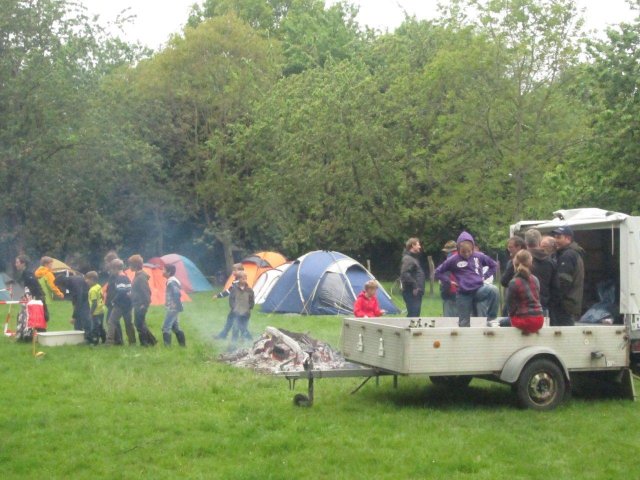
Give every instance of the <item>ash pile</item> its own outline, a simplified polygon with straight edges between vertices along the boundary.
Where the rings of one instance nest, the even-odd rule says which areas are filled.
[[[238,367],[251,368],[259,372],[271,374],[281,372],[303,371],[305,364],[312,360],[314,369],[323,370],[339,369],[346,365],[345,359],[329,345],[305,334],[293,332],[273,327],[267,327],[259,339],[249,348],[245,348],[221,355],[219,360]]]

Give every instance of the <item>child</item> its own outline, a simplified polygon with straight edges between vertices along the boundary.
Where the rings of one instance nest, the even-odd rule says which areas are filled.
[[[244,272],[244,267],[241,263],[237,263],[233,265],[232,275],[234,279],[230,286],[226,289],[213,296],[214,301],[216,299],[223,298],[229,296],[232,290],[238,283],[237,276],[238,272]],[[225,340],[227,336],[233,325],[233,319],[230,311],[227,317],[225,324],[223,328],[214,338],[216,339]]]
[[[88,296],[88,300],[93,328],[96,335],[104,345],[106,341],[106,332],[104,328],[104,315],[105,309],[101,285],[98,282],[98,273],[95,271],[89,271],[85,276],[85,281],[89,287]]]
[[[163,275],[167,280],[165,296],[165,303],[166,313],[162,328],[163,340],[165,346],[171,346],[171,330],[175,333],[179,346],[186,347],[186,339],[184,333],[179,327],[178,314],[183,311],[181,299],[181,285],[179,281],[175,276],[176,269],[174,265],[165,265]]]
[[[128,260],[129,265],[134,274],[134,278],[132,283],[131,296],[135,326],[138,332],[138,336],[141,346],[154,346],[157,342],[155,337],[149,330],[146,323],[146,314],[151,303],[151,292],[148,281],[150,276],[143,270],[143,259],[141,255],[136,254],[131,256]]]
[[[49,313],[47,304],[53,300],[54,296],[60,299],[64,299],[64,295],[55,284],[55,276],[51,268],[53,261],[52,257],[45,256],[40,259],[40,267],[34,271],[34,275],[40,286],[42,293],[42,299],[45,314],[45,318],[48,323],[49,319]]]
[[[88,298],[88,286],[83,275],[79,274],[75,275],[58,277],[55,282],[63,289],[68,291],[73,306],[72,317],[72,323],[76,331],[84,331],[85,342],[88,344],[97,344],[97,336],[94,330],[90,310]]]
[[[131,283],[129,279],[123,272],[124,264],[121,259],[115,259],[109,263],[110,274],[108,294],[108,298],[111,304],[108,304],[109,312],[107,323],[107,334],[106,345],[112,345],[116,344],[116,333],[122,316],[125,323],[125,329],[129,345],[136,345],[136,338],[131,315],[132,308],[130,295],[131,293]]]
[[[370,280],[365,283],[363,291],[358,296],[354,305],[354,313],[355,317],[378,317],[384,315],[385,311],[380,309],[376,294],[379,286],[375,280]]]
[[[462,232],[457,240],[457,253],[448,258],[435,270],[435,277],[446,285],[450,284],[457,286],[456,299],[456,305],[460,327],[470,327],[471,312],[476,308],[478,316],[486,316],[488,322],[496,318],[498,311],[498,291],[495,286],[483,283],[485,279],[495,274],[497,265],[495,261],[483,253],[474,251],[475,242],[472,236],[466,232]],[[455,281],[450,277],[450,273],[454,275]],[[484,266],[489,267],[484,271]]]
[[[243,339],[251,340],[252,337],[248,330],[248,323],[250,318],[251,310],[254,306],[255,302],[253,290],[248,285],[246,272],[242,271],[237,271],[236,276],[237,284],[231,289],[229,297],[231,323],[232,322],[233,327],[232,334],[232,342],[236,343],[239,334]]]
[[[508,285],[506,301],[511,325],[520,329],[528,333],[535,333],[542,327],[544,318],[539,294],[540,289],[538,279],[531,272],[533,260],[530,252],[526,250],[521,250],[513,257],[513,264],[515,271],[515,275]],[[506,325],[501,322],[501,326]]]

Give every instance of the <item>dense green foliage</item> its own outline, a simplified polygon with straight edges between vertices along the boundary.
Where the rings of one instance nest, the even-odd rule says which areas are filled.
[[[638,402],[609,398],[572,398],[566,405],[547,413],[520,410],[509,387],[475,379],[463,393],[432,385],[426,378],[401,377],[395,390],[389,377],[369,382],[355,395],[350,394],[363,380],[358,378],[316,380],[314,406],[308,409],[292,406],[293,394],[306,392],[306,382],[299,381],[291,392],[285,380],[222,364],[215,360],[227,344],[209,339],[222,326],[229,305],[203,294],[186,304],[180,320],[187,337],[187,348],[97,347],[40,347],[47,355],[39,361],[31,356],[31,345],[0,338],[0,458],[3,479],[61,478],[88,479],[101,478],[312,479],[441,479],[450,478],[479,479],[635,479],[638,462],[626,446],[638,445],[640,435],[637,426]],[[268,324],[309,334],[339,346],[340,319],[336,317],[305,317],[294,315],[266,315],[255,311],[248,326],[255,336]],[[51,328],[66,330],[71,309],[69,302],[53,302]],[[151,329],[159,335],[163,308],[152,307],[148,318]],[[438,300],[428,299],[422,311],[438,312]]]
[[[322,0],[207,0],[195,6],[183,32],[177,32],[161,51],[151,53],[108,36],[71,1],[0,1],[0,199],[0,256],[7,260],[20,251],[58,256],[79,255],[94,265],[109,247],[150,256],[178,250],[185,254],[219,258],[206,268],[224,269],[238,252],[275,248],[291,258],[314,248],[332,249],[395,266],[402,242],[417,234],[431,254],[462,228],[469,229],[488,250],[501,247],[509,224],[522,218],[549,217],[554,209],[592,206],[640,214],[638,190],[638,70],[639,20],[612,28],[605,39],[585,38],[581,32],[581,20],[572,0],[453,0],[433,23],[409,18],[394,32],[382,33],[360,28],[355,22],[355,9],[346,2],[326,6]]]

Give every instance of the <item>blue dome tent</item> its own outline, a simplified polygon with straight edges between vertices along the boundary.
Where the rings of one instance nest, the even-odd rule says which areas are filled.
[[[316,315],[348,315],[353,313],[353,305],[358,294],[363,289],[365,282],[375,278],[360,263],[341,253],[329,251],[314,251],[300,257],[284,272],[272,289],[262,305],[262,312],[293,313]],[[381,308],[393,315],[400,312],[384,289],[380,286],[377,296]]]

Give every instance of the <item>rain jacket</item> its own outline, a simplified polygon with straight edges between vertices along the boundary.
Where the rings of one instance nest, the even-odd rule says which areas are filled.
[[[416,288],[420,293],[424,292],[425,277],[425,273],[421,266],[417,255],[405,250],[402,257],[400,274],[400,278],[403,292],[404,291],[412,292]]]
[[[369,298],[367,298],[365,291],[359,292],[359,294],[354,304],[354,317],[378,317],[382,315],[376,295]]]
[[[183,312],[183,306],[181,300],[181,284],[179,280],[174,276],[168,278],[166,286],[165,299],[165,307],[167,311],[176,312]]]
[[[53,300],[54,295],[59,298],[64,298],[64,295],[59,289],[55,283],[55,277],[52,271],[48,268],[44,266],[40,266],[35,272],[34,274],[40,285],[46,300]]]
[[[131,293],[131,301],[134,309],[148,308],[151,302],[151,292],[148,281],[150,277],[147,273],[142,270],[138,270],[135,274],[132,284]]]
[[[454,275],[460,293],[471,293],[477,291],[484,283],[484,279],[495,275],[497,264],[494,260],[481,252],[474,252],[467,260],[458,253],[451,256],[438,267],[435,272],[435,277],[445,285],[449,285],[451,281],[450,272]],[[468,232],[462,232],[456,241],[458,245],[464,241],[469,241],[476,245],[473,238]],[[487,271],[483,274],[483,267],[488,267]]]
[[[88,300],[92,316],[103,315],[105,309],[102,288],[99,284],[95,283],[89,290],[88,295]]]
[[[578,316],[582,314],[582,305],[584,281],[584,265],[583,261],[584,251],[575,241],[564,248],[557,251],[557,261],[556,282],[558,291],[559,301],[564,311],[570,314]]]

